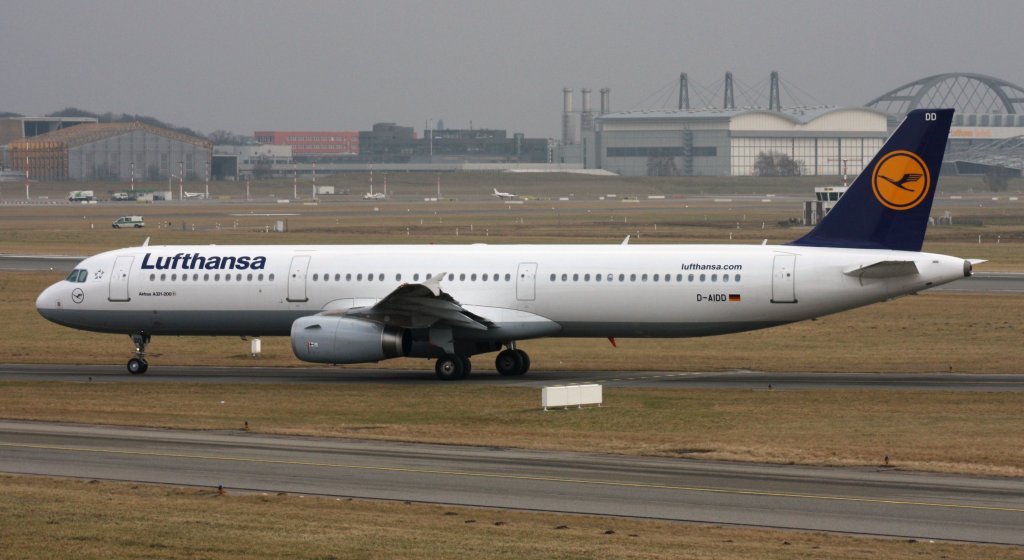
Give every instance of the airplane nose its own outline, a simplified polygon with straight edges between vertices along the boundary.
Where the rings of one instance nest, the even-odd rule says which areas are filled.
[[[57,285],[52,285],[47,288],[37,297],[36,304],[37,311],[42,316],[48,320],[56,322],[56,312],[61,309],[63,304],[60,298]]]

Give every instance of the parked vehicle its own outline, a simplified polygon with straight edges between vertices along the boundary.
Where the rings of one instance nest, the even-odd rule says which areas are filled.
[[[134,228],[141,228],[145,226],[145,224],[142,216],[123,216],[116,219],[112,224],[113,228],[117,229],[129,227]]]

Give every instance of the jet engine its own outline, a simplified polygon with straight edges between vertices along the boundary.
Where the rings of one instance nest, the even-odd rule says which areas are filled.
[[[294,354],[302,361],[341,364],[375,362],[385,359],[409,355],[412,344],[411,334],[406,330],[399,327],[387,326],[367,320],[343,317],[315,315],[301,318],[293,323],[291,330],[291,341]]]

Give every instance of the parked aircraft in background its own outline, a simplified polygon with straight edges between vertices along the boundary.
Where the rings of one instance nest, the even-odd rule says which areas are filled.
[[[383,192],[375,192],[377,193],[370,192],[363,195],[363,200],[385,200],[386,196]]]
[[[498,351],[494,366],[501,375],[523,375],[530,367],[530,358],[516,343],[542,337],[688,337],[739,332],[795,322],[911,294],[970,275],[976,261],[920,252],[953,113],[951,109],[913,110],[823,221],[800,239],[784,245],[520,245],[212,246],[142,246],[111,251],[87,258],[62,281],[47,288],[36,300],[38,312],[53,322],[83,330],[129,334],[137,347],[127,370],[140,374],[147,369],[145,348],[153,335],[290,335],[294,354],[304,361],[338,364],[373,362],[403,356],[436,359],[435,372],[442,380],[460,379],[471,373],[471,356]]]
[[[205,193],[201,192],[190,192],[184,191],[184,199],[205,199],[206,197]]]
[[[517,199],[518,195],[506,192],[500,192],[495,188],[493,193],[493,197],[494,196],[503,200],[510,200]]]

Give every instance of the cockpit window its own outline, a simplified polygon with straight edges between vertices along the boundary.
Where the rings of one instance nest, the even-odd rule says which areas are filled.
[[[71,282],[76,282],[78,277],[79,269],[74,269],[76,270],[72,270],[66,278],[66,281]]]
[[[76,269],[71,271],[67,277],[65,281],[82,283],[86,281],[88,276],[88,271],[84,269]]]

